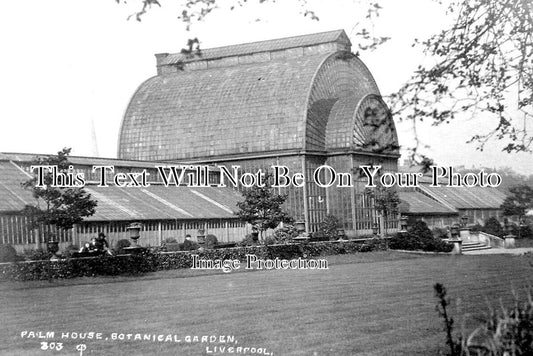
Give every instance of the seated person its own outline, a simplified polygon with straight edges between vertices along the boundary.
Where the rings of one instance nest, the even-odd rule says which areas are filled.
[[[110,249],[109,248],[109,244],[104,233],[100,232],[95,240],[94,245],[96,250],[101,253],[107,253],[111,255],[112,254]]]
[[[92,238],[90,242],[85,242],[83,246],[79,250],[78,254],[86,256],[95,255],[99,253],[100,252],[96,247],[96,239]]]
[[[97,249],[102,251],[110,247],[106,239],[106,237],[104,233],[102,232],[100,232],[95,240],[95,246]]]
[[[82,246],[78,252],[79,253],[89,253],[91,246],[92,245],[88,242],[85,242],[83,246]]]

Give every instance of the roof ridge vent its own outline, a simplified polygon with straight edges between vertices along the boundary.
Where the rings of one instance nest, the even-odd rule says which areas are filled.
[[[178,73],[184,70],[198,70],[269,61],[279,59],[296,57],[341,51],[351,51],[351,42],[343,29],[331,31],[297,36],[246,43],[206,49],[201,50],[200,55],[192,56],[181,53],[155,53],[157,65],[158,75]]]

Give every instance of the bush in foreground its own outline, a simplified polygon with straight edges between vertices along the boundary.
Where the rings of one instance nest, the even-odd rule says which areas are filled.
[[[512,355],[516,356],[525,355],[533,355],[533,296],[530,288],[527,292],[527,301],[522,303],[516,298],[513,306],[507,308],[503,306],[497,310],[489,309],[489,317],[481,322],[479,326],[467,336],[455,337],[453,333],[454,325],[454,320],[449,314],[448,308],[450,304],[445,287],[438,283],[434,285],[435,295],[438,299],[437,310],[444,321],[446,334],[446,343],[449,349],[448,355],[455,356],[481,355],[486,356]]]

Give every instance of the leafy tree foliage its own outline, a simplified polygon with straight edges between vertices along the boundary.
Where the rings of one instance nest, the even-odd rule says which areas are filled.
[[[244,201],[237,203],[239,210],[236,214],[243,221],[252,224],[260,231],[261,239],[263,235],[263,231],[276,228],[282,222],[290,222],[290,218],[288,214],[282,210],[282,206],[288,196],[275,194],[272,188],[268,184],[263,187],[255,186],[243,192]]]
[[[398,213],[398,208],[400,201],[398,193],[396,189],[390,188],[379,188],[373,192],[375,206],[376,210],[384,216],[389,216],[394,215]]]
[[[513,187],[509,189],[510,194],[504,201],[501,207],[504,215],[509,216],[517,216],[520,218],[524,216],[529,209],[533,209],[533,190],[530,186],[524,185],[518,185],[520,186]]]
[[[447,13],[456,19],[450,27],[424,41],[416,42],[436,64],[425,66],[420,65],[412,78],[391,98],[393,110],[398,118],[411,120],[415,125],[417,120],[428,120],[436,125],[450,122],[457,118],[466,119],[475,115],[494,116],[498,118],[496,125],[487,131],[474,134],[469,142],[477,142],[480,150],[491,137],[505,142],[504,150],[508,152],[530,151],[533,138],[528,133],[526,122],[532,118],[533,88],[533,64],[530,60],[533,56],[533,5],[532,1],[516,0],[450,0]],[[520,121],[513,117],[516,110],[520,110],[522,118]],[[508,100],[512,94],[516,100]]]
[[[75,187],[59,188],[61,187],[52,187],[52,174],[48,172],[44,174],[44,182],[45,186],[41,188],[37,186],[37,177],[33,177],[22,184],[25,189],[31,190],[36,201],[36,205],[26,205],[22,212],[31,219],[33,227],[35,227],[41,224],[48,225],[54,225],[63,229],[70,229],[75,224],[82,222],[84,217],[90,216],[94,214],[97,203],[83,188]],[[40,157],[36,157],[32,165],[58,166],[58,172],[65,173],[69,171],[70,162],[67,160],[71,150],[70,148],[65,148],[58,152],[57,156]]]
[[[367,188],[365,191],[366,194],[372,198],[374,202],[374,206],[377,212],[384,217],[396,215],[399,211],[400,200],[399,195],[396,189],[392,187],[388,188],[382,186],[378,186],[374,188]]]

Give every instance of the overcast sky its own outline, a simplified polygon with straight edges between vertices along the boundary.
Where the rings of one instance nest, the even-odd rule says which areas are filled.
[[[123,114],[133,93],[142,82],[156,73],[154,53],[180,51],[188,38],[198,37],[204,48],[325,31],[342,28],[355,43],[354,27],[364,16],[358,2],[348,0],[308,1],[308,8],[314,10],[321,20],[315,21],[303,16],[303,10],[296,0],[262,4],[252,3],[232,11],[221,9],[214,12],[203,22],[194,24],[189,34],[177,17],[180,11],[176,1],[162,1],[163,8],[154,8],[139,22],[126,19],[137,3],[133,0],[127,5],[117,5],[115,0],[20,0],[5,2],[2,7],[0,26],[1,33],[0,82],[0,152],[54,153],[63,147],[72,147],[74,155],[92,156],[95,152],[91,131],[94,125],[99,156],[116,157],[118,134]],[[373,74],[382,93],[386,95],[398,89],[424,57],[410,46],[415,38],[424,38],[437,31],[451,19],[445,17],[443,8],[428,0],[382,1],[384,9],[375,29],[379,35],[391,36],[392,40],[373,53],[362,53],[361,57]],[[510,166],[520,173],[533,174],[533,156],[529,154],[505,154],[496,142],[483,152],[476,151],[475,146],[464,143],[474,134],[488,128],[492,120],[481,116],[474,120],[438,127],[422,126],[417,129],[423,141],[432,146],[424,152],[441,165],[489,166]],[[398,124],[400,144],[407,147],[412,143],[412,133],[407,124]]]

